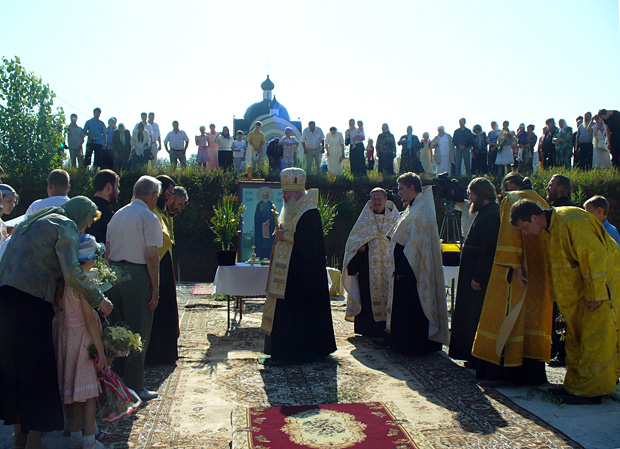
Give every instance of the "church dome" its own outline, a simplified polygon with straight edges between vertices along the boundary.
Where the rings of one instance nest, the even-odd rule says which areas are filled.
[[[269,91],[274,89],[274,84],[270,79],[268,74],[267,77],[265,81],[261,84],[261,87],[263,91]]]

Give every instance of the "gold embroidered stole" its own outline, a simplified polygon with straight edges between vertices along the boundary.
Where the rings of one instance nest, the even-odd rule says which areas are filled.
[[[347,295],[347,307],[345,319],[349,321],[354,321],[354,317],[360,313],[362,307],[360,289],[357,276],[351,276],[347,274],[347,268],[350,262],[357,253],[358,249],[368,243],[370,297],[374,320],[378,322],[386,320],[386,309],[389,285],[390,271],[390,243],[386,236],[388,232],[399,218],[399,212],[393,202],[387,200],[384,214],[375,214],[372,209],[371,202],[368,201],[361,213],[349,236],[346,244],[343,268],[343,282]]]
[[[296,205],[287,222],[281,224],[281,228],[285,233],[285,240],[281,241],[275,240],[272,251],[266,293],[266,300],[263,313],[261,328],[261,332],[270,336],[273,326],[273,322],[277,300],[285,298],[286,284],[288,274],[290,259],[294,244],[294,234],[298,222],[305,212],[317,208],[318,199],[319,193],[318,189],[310,189],[300,199]]]

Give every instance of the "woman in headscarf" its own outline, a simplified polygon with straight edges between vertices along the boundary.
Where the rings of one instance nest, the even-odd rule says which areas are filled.
[[[19,197],[16,192],[12,187],[7,184],[0,184],[0,189],[1,203],[2,207],[0,209],[0,245],[2,245],[8,238],[10,234],[9,230],[6,225],[2,219],[3,216],[8,215],[12,212],[14,208],[19,202]]]
[[[100,308],[106,316],[114,307],[101,293],[80,267],[78,260],[79,234],[100,215],[94,203],[86,197],[78,196],[57,207],[46,208],[31,215],[16,227],[6,249],[8,257],[3,257],[0,263],[0,416],[5,425],[14,425],[15,433],[13,447],[40,448],[42,432],[61,430],[64,424],[52,338],[53,303],[58,282],[62,279],[82,295],[91,306]]]
[[[144,124],[140,122],[137,129],[134,132],[131,138],[132,157],[131,158],[131,169],[135,170],[138,168],[143,168],[149,160],[145,154],[145,150],[151,148],[151,138],[149,133],[145,129]]]

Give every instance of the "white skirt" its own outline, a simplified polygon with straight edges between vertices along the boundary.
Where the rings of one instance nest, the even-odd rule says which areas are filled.
[[[506,146],[503,146],[501,152],[499,150],[495,161],[495,165],[511,165],[514,163],[514,159],[512,149],[510,145]]]

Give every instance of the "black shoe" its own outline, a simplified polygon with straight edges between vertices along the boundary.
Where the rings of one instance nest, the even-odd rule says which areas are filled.
[[[570,394],[562,387],[553,387],[546,390],[549,393],[555,396],[566,396]]]
[[[568,394],[560,398],[560,403],[568,405],[594,405],[601,404],[602,400],[602,396],[589,397],[585,397],[577,396],[572,394]]]
[[[561,367],[566,366],[566,363],[564,358],[561,358],[558,357],[551,359],[549,363],[549,366],[554,367]]]
[[[477,362],[475,361],[469,361],[469,360],[464,362],[464,367],[470,369],[476,369],[477,367]]]

